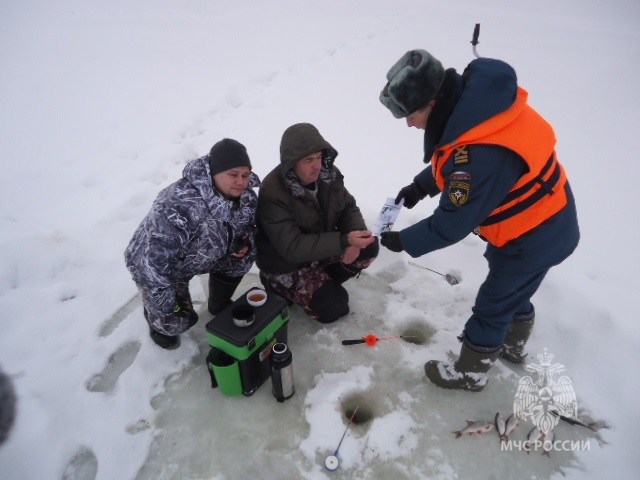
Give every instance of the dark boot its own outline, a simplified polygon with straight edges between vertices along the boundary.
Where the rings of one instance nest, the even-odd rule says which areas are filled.
[[[349,297],[347,291],[340,285],[334,281],[328,280],[319,288],[314,293],[308,308],[312,311],[317,320],[322,323],[332,323],[349,313]]]
[[[177,349],[180,345],[180,340],[178,335],[174,336],[165,335],[157,331],[149,324],[150,330],[150,336],[155,343],[159,346],[165,349],[170,350]]]
[[[510,326],[501,351],[499,356],[512,363],[519,364],[523,364],[528,354],[523,351],[534,326],[535,311],[533,310],[527,314],[516,314],[513,321]]]
[[[425,364],[425,372],[430,381],[441,388],[454,389],[463,389],[476,392],[480,391],[485,387],[488,382],[486,374],[497,358],[500,351],[499,348],[493,351],[487,352],[482,352],[472,349],[471,344],[465,339],[462,345],[459,357],[454,363],[431,360]]]
[[[209,287],[208,310],[212,315],[216,315],[227,307],[232,304],[231,298],[236,289],[243,277],[233,277],[219,273],[210,273],[209,278]]]
[[[180,346],[179,337],[178,335],[174,336],[171,336],[163,334],[154,329],[150,322],[149,322],[147,309],[143,307],[143,312],[146,319],[149,325],[150,331],[150,336],[153,341],[160,347],[168,350],[172,350],[177,348]]]

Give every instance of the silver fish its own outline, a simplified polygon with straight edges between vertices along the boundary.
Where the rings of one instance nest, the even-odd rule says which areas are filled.
[[[539,443],[542,436],[542,432],[535,426],[529,433],[527,437],[527,441],[523,447],[525,451],[529,454],[532,447]]]
[[[512,414],[507,418],[506,422],[505,435],[505,439],[508,440],[509,435],[517,428],[519,424],[519,420],[517,416],[513,414]]]
[[[489,431],[494,427],[493,423],[488,422],[484,421],[471,421],[467,420],[467,426],[459,431],[451,432],[456,435],[456,439],[461,437],[462,435],[467,434],[471,435],[478,434],[478,435],[483,434]]]
[[[555,434],[553,430],[551,430],[544,436],[543,447],[543,451],[542,455],[546,455],[546,456],[550,457],[550,452],[553,448],[553,446],[555,439]]]
[[[553,414],[558,416],[564,421],[572,425],[577,425],[582,426],[589,429],[593,431],[597,431],[597,426],[598,426],[597,422],[594,422],[587,424],[580,420],[574,417],[562,415],[561,413],[552,412]]]
[[[507,440],[506,431],[506,424],[504,419],[501,414],[497,411],[494,421],[495,427],[500,439],[500,441],[504,442]]]

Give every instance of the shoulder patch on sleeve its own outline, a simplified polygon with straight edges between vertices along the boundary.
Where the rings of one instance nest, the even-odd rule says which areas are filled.
[[[470,156],[468,150],[468,145],[464,145],[455,149],[454,154],[454,165],[466,164],[470,162]]]
[[[460,171],[456,171],[449,176],[450,180],[465,181],[469,181],[473,178],[471,176],[468,172]]]
[[[451,180],[449,184],[449,197],[453,204],[459,207],[465,204],[468,200],[470,195],[471,185],[467,182],[456,180]]]

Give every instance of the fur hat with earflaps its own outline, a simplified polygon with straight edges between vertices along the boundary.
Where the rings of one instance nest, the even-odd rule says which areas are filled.
[[[402,56],[391,68],[386,76],[388,81],[379,97],[382,104],[389,109],[396,119],[405,117],[425,106],[435,97],[444,79],[444,69],[440,61],[425,50],[418,49],[409,51]]]

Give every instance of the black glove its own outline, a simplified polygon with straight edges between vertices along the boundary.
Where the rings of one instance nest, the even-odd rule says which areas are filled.
[[[415,181],[409,185],[401,189],[396,198],[394,203],[398,204],[400,200],[404,198],[404,206],[410,209],[414,207],[420,200],[424,199],[427,194]]]
[[[176,303],[180,310],[184,310],[193,311],[193,305],[189,293],[180,292],[175,295]]]
[[[173,322],[177,325],[181,326],[186,324],[186,328],[181,331],[186,331],[192,327],[196,324],[198,320],[198,316],[196,312],[186,304],[186,302],[179,300],[174,309],[173,312],[169,315],[168,322]]]
[[[381,237],[380,243],[384,246],[390,250],[394,252],[401,252],[404,250],[400,240],[400,236],[399,232],[389,231],[391,232],[382,232]]]

